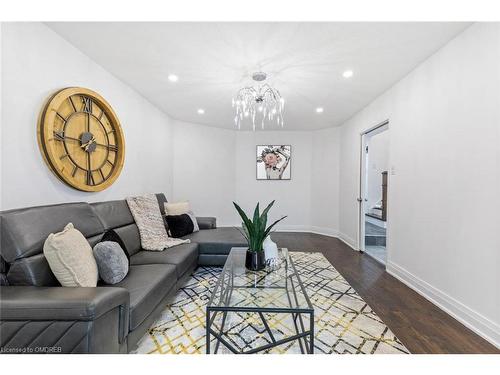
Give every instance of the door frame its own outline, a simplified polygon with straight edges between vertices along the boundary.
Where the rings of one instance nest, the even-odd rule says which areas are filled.
[[[357,201],[358,201],[358,251],[363,253],[365,249],[365,230],[366,200],[366,187],[367,183],[366,178],[367,174],[366,171],[367,167],[366,158],[367,160],[366,148],[368,144],[367,140],[371,137],[382,132],[389,130],[389,119],[386,119],[378,124],[361,132],[360,135],[360,156],[359,179],[359,185]],[[386,249],[387,251],[387,244]]]

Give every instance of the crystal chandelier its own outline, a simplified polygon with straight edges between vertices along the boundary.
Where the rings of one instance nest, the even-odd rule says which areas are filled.
[[[236,109],[235,123],[239,130],[245,117],[251,119],[254,132],[256,128],[256,123],[260,123],[263,130],[265,121],[276,121],[277,125],[283,127],[284,100],[278,90],[265,83],[255,86],[242,88],[237,92],[236,96],[232,101],[232,106]],[[257,72],[252,75],[253,80],[257,82],[263,82],[267,77],[266,73],[261,72]]]

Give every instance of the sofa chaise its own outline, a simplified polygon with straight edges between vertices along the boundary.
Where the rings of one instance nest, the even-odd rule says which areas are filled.
[[[0,212],[0,275],[5,285],[0,287],[0,353],[127,353],[134,349],[140,339],[165,307],[167,299],[176,292],[198,266],[222,266],[233,246],[245,246],[245,240],[235,228],[216,228],[216,218],[198,217],[199,231],[187,236],[192,242],[157,252],[142,250],[138,229],[124,199],[97,203],[71,203],[11,210]],[[43,255],[43,244],[49,233],[61,231],[68,222],[72,222],[93,247],[108,229],[114,229],[124,244],[129,257],[129,273],[121,282],[112,286],[100,285],[94,288],[70,288],[60,286]],[[164,215],[163,203],[167,201],[164,194],[156,194],[161,211]]]

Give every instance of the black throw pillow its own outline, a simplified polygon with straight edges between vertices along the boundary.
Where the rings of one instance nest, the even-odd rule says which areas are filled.
[[[124,252],[128,260],[130,258],[129,254],[123,241],[116,231],[113,230],[113,229],[109,229],[111,230],[106,231],[103,236],[100,242],[109,241],[118,243]]]
[[[183,214],[179,215],[168,215],[165,217],[167,222],[170,233],[172,237],[177,238],[182,237],[188,234],[193,233],[194,227],[193,222],[191,218],[188,214]]]

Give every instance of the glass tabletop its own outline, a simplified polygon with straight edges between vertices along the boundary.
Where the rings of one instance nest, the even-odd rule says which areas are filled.
[[[298,273],[287,249],[283,248],[279,250],[279,266],[275,269],[267,268],[261,271],[251,271],[245,268],[246,248],[232,248],[208,304],[208,308],[212,310],[227,311],[288,312],[311,312],[313,308]]]

